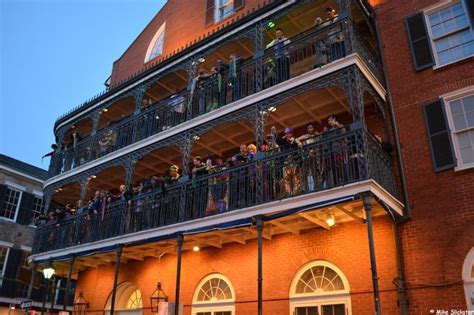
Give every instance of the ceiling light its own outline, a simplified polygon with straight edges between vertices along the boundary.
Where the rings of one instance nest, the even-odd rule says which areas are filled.
[[[109,109],[105,108],[104,107],[103,112],[108,112],[108,110]]]
[[[273,20],[269,20],[271,21],[268,21],[267,25],[269,29],[273,28],[277,25],[276,24]]]
[[[201,57],[197,60],[201,63],[203,63],[207,60],[203,57]]]
[[[277,107],[272,107],[274,106],[268,108],[268,112],[273,113],[274,111],[275,113],[277,109],[275,108]]]
[[[195,141],[201,140],[199,139],[201,138],[197,135],[196,135],[191,138]]]
[[[91,175],[90,178],[92,179],[94,179],[98,176],[94,175]]]
[[[199,246],[194,246],[193,249],[194,252],[198,252],[200,250]]]
[[[335,218],[333,214],[328,214],[326,220],[326,222],[330,228],[331,227],[334,226],[335,222]]]

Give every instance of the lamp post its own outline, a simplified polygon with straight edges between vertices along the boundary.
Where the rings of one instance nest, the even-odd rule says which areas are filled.
[[[168,297],[166,296],[161,288],[161,284],[162,283],[158,282],[156,290],[153,292],[150,298],[151,304],[151,309],[153,313],[158,313],[159,311],[159,307],[161,302],[166,302],[168,301]]]
[[[83,315],[85,314],[88,307],[89,307],[89,303],[87,302],[83,296],[83,292],[81,290],[78,297],[74,302],[73,305],[74,315]]]
[[[44,270],[43,268],[43,275],[46,280],[46,289],[43,298],[42,312],[40,313],[43,315],[45,311],[46,298],[49,290],[50,281],[52,277],[53,277],[55,273],[55,269],[51,261],[50,261],[48,265]]]

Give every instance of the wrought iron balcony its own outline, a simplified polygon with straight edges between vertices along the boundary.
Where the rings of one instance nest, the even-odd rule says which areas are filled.
[[[215,166],[205,171],[209,174],[181,181],[171,182],[151,192],[137,195],[129,202],[119,200],[109,205],[104,213],[92,214],[85,208],[82,213],[71,216],[62,221],[38,226],[32,253],[42,253],[128,234],[140,231],[149,230],[182,222],[186,222],[274,201],[342,186],[352,183],[369,179],[373,179],[395,197],[396,191],[392,169],[392,158],[383,148],[381,143],[357,122],[351,126],[350,130],[341,129],[324,133],[313,143],[304,147],[285,150],[281,148],[277,150],[258,154],[248,161],[234,166]]]
[[[231,74],[226,70],[200,81],[193,90],[191,87],[180,91],[147,107],[136,113],[79,141],[75,144],[71,143],[64,149],[56,153],[51,162],[50,169],[51,175],[54,176],[91,161],[192,119],[281,83],[292,78],[321,67],[325,67],[349,54],[358,53],[375,76],[382,82],[382,77],[376,53],[356,29],[349,18],[341,16],[337,21],[324,27],[316,28],[290,39],[291,43],[277,49],[273,47],[266,50],[263,55],[242,61],[235,72]]]

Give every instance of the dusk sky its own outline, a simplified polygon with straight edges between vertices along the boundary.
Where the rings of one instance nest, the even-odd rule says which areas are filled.
[[[165,0],[0,0],[0,153],[4,154],[42,168],[48,169],[49,159],[41,160],[41,156],[50,151],[50,146],[54,142],[53,125],[56,119],[65,112],[104,90],[104,82],[111,73],[113,61],[117,60],[164,4]]]

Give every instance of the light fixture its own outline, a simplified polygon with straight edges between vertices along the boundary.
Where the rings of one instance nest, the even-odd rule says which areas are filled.
[[[201,57],[197,60],[201,63],[203,63],[207,60],[203,57]]]
[[[269,20],[271,21],[268,21],[267,26],[269,29],[273,28],[277,25],[276,24],[273,20]]]
[[[108,110],[109,109],[105,108],[101,111],[106,112],[108,112]]]
[[[160,303],[169,301],[168,300],[168,297],[166,296],[161,288],[161,283],[159,282],[157,283],[157,287],[155,290],[152,294],[150,298],[151,304],[151,309],[153,313],[158,313],[159,311]]]
[[[15,310],[16,308],[14,304],[11,304],[10,307],[11,310]]]
[[[91,175],[90,178],[93,179],[97,178],[97,176],[95,175]]]
[[[55,273],[55,269],[52,263],[51,261],[45,269],[43,269],[43,274],[45,278],[45,279],[49,280],[53,277]]]
[[[74,315],[81,315],[85,314],[88,307],[89,307],[89,303],[87,302],[83,296],[83,292],[81,290],[78,297],[74,302],[73,305]]]
[[[197,135],[196,135],[191,138],[195,141],[201,140],[199,139],[201,138]]]
[[[198,252],[200,250],[199,246],[194,246],[193,249],[194,252]]]
[[[328,214],[326,220],[326,222],[330,228],[331,227],[335,224],[335,218],[333,214]]]
[[[268,108],[268,112],[273,113],[274,111],[275,113],[277,109],[275,108],[277,107],[272,107],[274,106]]]
[[[158,116],[159,115],[155,116],[155,119],[159,120],[161,118]]]

